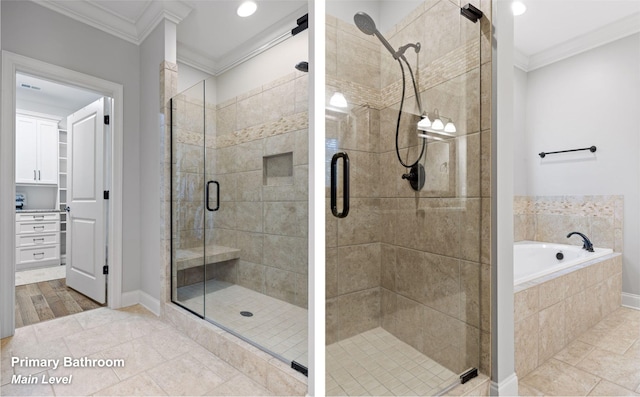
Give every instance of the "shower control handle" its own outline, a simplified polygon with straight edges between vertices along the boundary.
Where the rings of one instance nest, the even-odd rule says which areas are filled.
[[[218,181],[208,181],[206,185],[205,191],[206,193],[205,204],[208,211],[218,211],[220,207],[220,186]],[[211,183],[216,185],[216,207],[212,209],[209,205],[210,187]]]
[[[344,152],[339,152],[334,154],[331,161],[331,193],[330,202],[332,214],[338,218],[345,218],[349,212],[349,201],[350,189],[349,172],[350,164],[348,155]],[[337,166],[339,158],[343,158],[343,211],[338,213],[337,204]]]

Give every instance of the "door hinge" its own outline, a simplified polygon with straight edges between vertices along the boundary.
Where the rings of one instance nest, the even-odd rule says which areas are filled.
[[[103,199],[105,200],[109,200],[109,191],[104,191],[103,194]]]
[[[108,272],[109,268],[108,265],[104,265],[106,266],[103,266],[103,273],[104,275],[108,275],[109,274]]]
[[[110,123],[110,117],[109,115],[105,115],[104,118],[104,123],[105,125],[109,125]]]

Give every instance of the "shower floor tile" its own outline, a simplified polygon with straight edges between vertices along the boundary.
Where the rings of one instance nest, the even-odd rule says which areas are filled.
[[[206,309],[205,317],[235,332],[249,340],[289,360],[295,361],[308,367],[307,342],[307,329],[308,323],[307,310],[286,302],[238,285],[217,280],[210,280],[205,283],[206,297],[203,308],[203,288],[201,283],[178,288],[178,301],[185,306],[198,313],[203,314]],[[240,315],[244,311],[252,312],[253,316],[247,317]]]
[[[330,345],[326,349],[326,395],[337,396],[370,395],[380,396],[434,395],[457,380],[457,375],[381,328],[379,327]]]

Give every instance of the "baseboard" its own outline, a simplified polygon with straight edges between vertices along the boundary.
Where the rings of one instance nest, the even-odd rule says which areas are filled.
[[[622,292],[622,306],[635,309],[640,311],[640,295],[633,294]]]
[[[515,372],[506,379],[499,383],[491,381],[490,388],[490,396],[518,396],[518,379]]]
[[[143,291],[139,290],[127,292],[122,293],[121,298],[122,307],[133,306],[131,305],[140,304],[153,313],[158,316],[160,315],[160,301]]]

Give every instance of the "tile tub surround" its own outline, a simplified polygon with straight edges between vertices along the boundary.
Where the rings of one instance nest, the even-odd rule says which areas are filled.
[[[278,395],[284,390],[271,391],[238,368],[226,362],[188,337],[185,333],[162,321],[141,306],[137,305],[118,310],[102,308],[17,329],[14,336],[1,339],[1,395],[36,395],[40,396],[69,395],[135,395],[139,396],[184,395]],[[117,368],[59,368],[55,370],[46,368],[10,367],[11,356],[61,359],[66,356],[113,359],[123,358],[126,366]],[[60,376],[74,375],[71,385],[11,385],[12,374]]]
[[[519,378],[519,390],[521,395],[624,396],[640,396],[640,311],[624,307],[620,307],[582,334],[578,338],[526,376]]]
[[[565,237],[570,231],[578,231],[586,234],[596,247],[612,249],[616,252],[623,252],[623,218],[624,196],[514,196],[514,241],[528,240],[565,244],[570,243],[576,245],[581,244],[581,240],[575,237],[570,240]]]
[[[336,151],[347,151],[351,161],[351,212],[346,219],[336,219],[327,210],[326,343],[332,344],[379,327],[455,372],[465,370],[471,363],[487,374],[490,370],[490,196],[490,107],[491,67],[487,37],[491,22],[485,18],[479,25],[459,23],[459,9],[450,1],[424,2],[385,35],[395,47],[407,42],[422,41],[424,50],[420,53],[419,84],[425,108],[431,111],[436,108],[460,121],[458,137],[444,143],[429,144],[426,163],[427,187],[417,195],[400,176],[407,171],[397,161],[395,150],[395,127],[402,83],[398,66],[375,37],[364,35],[352,24],[327,14],[326,22],[327,98],[337,91],[343,92],[351,106],[348,116],[328,111],[326,119],[327,159]],[[414,127],[417,117],[404,113],[400,143],[403,158],[416,158],[419,149]],[[404,110],[412,113],[414,101],[409,93]],[[449,172],[441,176],[441,162],[449,159]],[[439,330],[427,325],[436,320],[446,325]],[[490,16],[490,1],[479,5]],[[414,54],[409,54],[413,68]]]
[[[305,308],[307,304],[307,254],[308,146],[307,73],[293,72],[269,83],[219,104],[203,103],[202,98],[181,94],[174,101],[174,185],[175,219],[174,238],[180,251],[200,246],[205,235],[207,245],[224,246],[239,250],[239,258],[228,271],[234,273],[234,282],[262,293]],[[203,202],[205,173],[207,179],[220,182],[220,210],[214,213],[205,211]],[[284,160],[288,177],[277,177],[283,171]],[[205,149],[202,144],[206,145],[207,165],[203,163]],[[174,272],[174,281],[179,284],[178,275]]]
[[[614,253],[607,256],[516,286],[514,300],[515,338],[515,367],[519,378],[526,376],[573,342],[585,331],[619,308],[621,304],[622,264],[622,254]]]

